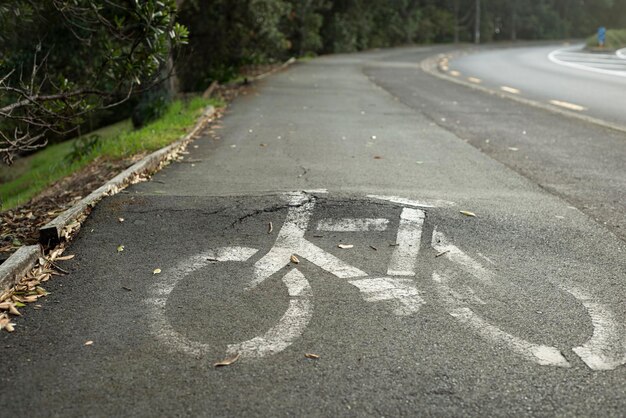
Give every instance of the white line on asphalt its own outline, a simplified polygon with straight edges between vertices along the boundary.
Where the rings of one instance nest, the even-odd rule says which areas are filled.
[[[450,242],[446,236],[435,228],[432,237],[431,245],[438,253],[459,265],[464,270],[476,278],[486,283],[491,283],[493,278],[493,274],[487,270],[478,262],[466,254],[461,250]]]
[[[587,71],[616,76],[626,77],[626,71],[617,71],[604,69],[565,61],[561,60],[556,56],[560,53],[581,48],[577,47],[572,47],[564,48],[553,51],[548,54],[548,59],[554,63],[560,65]]]
[[[278,353],[284,350],[301,336],[312,316],[313,305],[310,300],[311,288],[308,282],[299,270],[293,269],[282,278],[291,298],[288,309],[275,326],[268,330],[265,334],[240,343],[227,345],[227,354],[238,354],[243,358],[256,358]]]
[[[349,281],[349,283],[357,287],[362,294],[364,300],[368,302],[391,301],[394,303],[395,307],[393,311],[396,316],[407,316],[416,313],[425,302],[421,297],[413,279],[377,278],[374,279],[362,279]]]
[[[567,102],[563,101],[555,100],[550,100],[550,103],[554,105],[558,106],[571,110],[578,111],[582,111],[586,110],[586,108],[582,106]]]
[[[421,239],[423,225],[425,217],[425,213],[419,209],[409,208],[404,208],[401,213],[399,226],[396,241],[397,245],[393,251],[387,272],[388,275],[397,276],[415,276],[415,270]]]
[[[481,79],[473,77],[468,77],[468,81],[469,81],[476,84],[480,84],[482,81]]]
[[[436,283],[439,295],[447,305],[449,314],[463,324],[469,326],[472,330],[485,339],[492,342],[497,346],[504,346],[515,353],[529,360],[542,365],[562,367],[570,367],[569,363],[563,356],[559,350],[553,347],[535,344],[514,336],[489,323],[476,314],[469,307],[463,306],[463,303],[453,297],[453,293],[447,285],[448,277],[433,271],[432,279]]]
[[[257,250],[244,247],[224,247],[198,254],[181,262],[172,269],[159,276],[159,280],[148,290],[148,297],[144,301],[148,308],[150,329],[155,336],[171,349],[195,356],[201,356],[209,354],[211,350],[210,345],[190,340],[179,333],[173,328],[167,319],[165,312],[167,300],[177,283],[192,273],[214,262],[219,258],[222,261],[245,261],[257,252]]]
[[[296,254],[336,276],[340,278],[350,278],[366,276],[367,274],[355,267],[351,266],[329,253],[324,251],[308,241],[304,237],[315,204],[313,200],[303,203],[302,197],[297,194],[291,194],[290,204],[297,204],[301,206],[294,206],[289,208],[286,218],[277,236],[276,241],[271,250],[255,263],[254,267],[255,271],[254,278],[248,286],[252,289],[291,262],[290,257]]]
[[[624,48],[617,51],[616,52],[616,56],[622,59],[626,59],[626,48]]]
[[[444,200],[424,201],[418,201],[395,196],[371,195],[367,195],[367,197],[380,200],[383,200],[408,206],[428,208],[443,207],[455,206],[454,202]]]
[[[626,349],[624,340],[620,332],[620,327],[609,309],[603,305],[592,300],[591,297],[581,290],[573,287],[569,288],[562,286],[562,288],[576,298],[586,309],[591,319],[593,327],[593,333],[591,338],[581,346],[572,349],[583,361],[585,364],[593,370],[612,370],[626,363]]]
[[[520,94],[521,92],[520,90],[512,87],[506,86],[501,86],[500,89],[508,93],[515,94]]]
[[[389,221],[390,220],[384,218],[345,218],[341,219],[324,219],[319,221],[316,229],[320,231],[337,232],[386,231]]]

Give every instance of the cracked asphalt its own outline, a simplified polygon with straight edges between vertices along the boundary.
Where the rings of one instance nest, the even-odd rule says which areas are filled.
[[[609,370],[594,370],[574,348],[594,346],[597,364],[620,363],[625,355],[625,242],[584,207],[584,192],[546,181],[558,167],[547,163],[544,171],[533,174],[541,159],[510,159],[502,150],[518,127],[505,128],[507,114],[532,126],[538,149],[549,146],[556,128],[591,135],[597,129],[453,86],[420,72],[419,61],[445,48],[403,48],[358,54],[321,57],[265,79],[233,103],[220,128],[193,142],[184,161],[172,164],[149,180],[99,203],[66,253],[77,255],[62,265],[70,274],[51,282],[41,309],[27,308],[14,333],[0,335],[3,359],[1,398],[5,415],[46,416],[621,416],[625,407],[626,369],[620,364]],[[396,279],[406,287],[397,299],[364,292],[361,280],[389,280],[389,267],[399,248],[417,254],[414,275]],[[288,261],[253,289],[249,286],[264,256],[277,246],[283,233],[286,245],[309,242],[324,255],[316,258],[297,248],[298,264]],[[273,345],[274,353],[259,357],[245,355],[228,367],[214,368],[213,364],[228,357],[228,346],[260,336],[288,343]],[[347,219],[384,219],[386,227],[377,231],[323,230],[321,223]],[[403,247],[401,233],[407,208],[424,214],[419,240]],[[527,354],[525,343],[554,348],[568,366],[541,363]],[[271,332],[299,300],[308,303],[310,316],[302,314],[280,332]],[[362,270],[367,276],[342,278],[333,268],[335,259]],[[501,142],[479,149],[481,129],[497,132]],[[397,315],[396,303],[403,297],[417,302],[409,315]],[[495,119],[471,110],[467,101],[494,109],[502,110]],[[294,285],[284,278],[298,270],[307,282]],[[459,312],[482,318],[481,327],[472,326]],[[443,235],[454,245],[438,252]],[[291,230],[302,230],[300,242]],[[580,186],[594,189],[591,179]],[[373,196],[394,196],[391,202]],[[306,197],[296,205],[292,196]]]

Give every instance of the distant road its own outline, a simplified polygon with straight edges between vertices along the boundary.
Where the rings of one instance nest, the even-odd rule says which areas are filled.
[[[626,60],[623,54],[594,54],[582,52],[582,45],[571,46],[559,44],[549,46],[496,49],[472,54],[455,59],[450,62],[450,72],[458,77],[496,89],[542,102],[551,104],[624,126],[626,122]]]

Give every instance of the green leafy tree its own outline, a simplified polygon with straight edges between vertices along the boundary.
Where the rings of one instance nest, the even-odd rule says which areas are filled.
[[[27,0],[6,0],[0,7],[0,22],[2,26],[0,37],[0,128],[0,152],[5,162],[10,163],[16,153],[32,150],[45,145],[49,136],[66,134],[74,129],[94,110],[110,108],[128,100],[135,92],[148,88],[163,77],[162,69],[169,57],[171,48],[183,44],[187,36],[186,28],[175,22],[177,4],[172,0],[120,0],[53,0],[42,2]]]

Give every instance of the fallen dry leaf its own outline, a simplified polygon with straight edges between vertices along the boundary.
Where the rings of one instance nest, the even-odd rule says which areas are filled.
[[[312,353],[305,353],[304,357],[311,359],[319,359],[320,357],[319,355]]]
[[[161,273],[161,269],[159,268],[157,268],[153,270],[153,275],[159,274]]]
[[[64,256],[58,257],[54,260],[56,261],[62,261],[74,259],[75,255],[66,255],[68,256]]]
[[[290,258],[291,262],[295,264],[299,264],[300,261],[299,260],[295,255],[292,255]]]
[[[460,211],[460,213],[466,216],[471,217],[476,217],[476,214],[472,212],[468,211]]]
[[[348,244],[338,244],[337,247],[343,249],[349,249],[354,247],[354,245]]]
[[[227,358],[218,362],[214,363],[214,367],[220,367],[232,365],[234,363],[240,358],[240,354],[238,353],[235,355]]]

